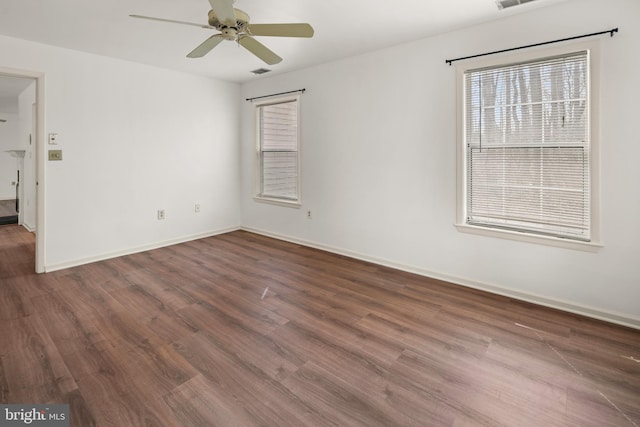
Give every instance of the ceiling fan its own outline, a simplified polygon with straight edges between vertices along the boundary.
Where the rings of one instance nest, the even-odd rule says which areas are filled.
[[[266,63],[272,65],[281,62],[282,58],[255,39],[253,36],[298,37],[311,38],[314,33],[313,27],[306,23],[255,24],[249,24],[250,18],[246,13],[233,7],[234,0],[209,0],[212,9],[208,12],[208,25],[161,18],[157,18],[133,14],[129,17],[179,24],[195,26],[202,28],[217,30],[221,33],[211,36],[189,53],[186,57],[193,58],[202,57],[208,53],[223,40],[235,41]]]

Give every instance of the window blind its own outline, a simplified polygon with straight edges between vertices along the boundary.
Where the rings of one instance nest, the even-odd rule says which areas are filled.
[[[259,106],[261,173],[261,196],[281,198],[294,200],[298,198],[298,133],[297,100],[293,100],[285,102]]]
[[[467,71],[464,75],[465,94],[466,210],[468,224],[509,229],[588,241],[590,237],[589,109],[589,97],[588,52],[577,52],[568,55],[512,65]]]

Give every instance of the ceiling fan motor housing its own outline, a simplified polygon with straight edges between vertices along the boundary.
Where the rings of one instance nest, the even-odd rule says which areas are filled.
[[[221,22],[213,10],[210,10],[208,14],[208,19],[209,25],[214,27],[223,33],[224,39],[234,40],[237,32],[242,32],[245,25],[249,23],[249,17],[247,13],[238,9],[234,9],[234,11],[236,22],[232,24]],[[225,29],[233,29],[233,38],[228,38],[225,33]]]

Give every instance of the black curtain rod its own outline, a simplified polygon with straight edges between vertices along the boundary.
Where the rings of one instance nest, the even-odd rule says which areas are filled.
[[[304,88],[301,89],[284,92],[268,95],[261,96],[250,98],[246,98],[246,101],[252,101],[258,99],[270,97],[287,94],[301,92],[299,93],[303,93],[307,90]]]
[[[588,34],[544,42],[533,44],[512,48],[495,51],[479,54],[463,57],[452,59],[448,59],[444,61],[451,66],[453,62],[468,59],[502,53],[517,50],[534,47],[555,43],[600,35],[609,33],[612,38],[614,35],[614,33],[618,32],[618,28],[614,28],[609,30]]]

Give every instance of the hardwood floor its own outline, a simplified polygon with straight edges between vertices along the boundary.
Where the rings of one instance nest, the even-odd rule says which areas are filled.
[[[236,232],[42,275],[33,274],[34,236],[18,226],[0,227],[0,403],[70,403],[73,426],[595,426],[640,426],[640,331],[629,329],[496,296],[249,233]]]

